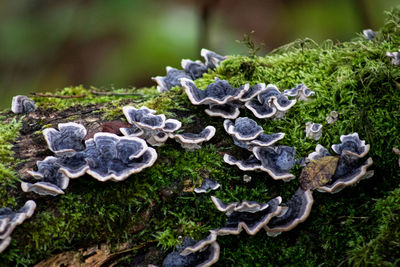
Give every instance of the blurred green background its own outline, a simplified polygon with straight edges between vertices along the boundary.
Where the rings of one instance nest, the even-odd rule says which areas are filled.
[[[298,38],[308,37],[320,42],[326,39],[341,41],[349,40],[366,28],[378,29],[383,24],[383,12],[395,5],[399,4],[399,0],[250,0],[243,1],[215,0],[192,1],[188,0],[32,0],[0,0],[0,109],[10,107],[12,96],[31,92],[50,91],[72,85],[96,86],[103,89],[112,87],[119,88],[150,86],[155,84],[150,77],[165,74],[165,66],[180,67],[181,58],[200,59],[200,47],[206,47],[221,54],[247,54],[247,48],[235,41],[254,30],[253,40],[265,44],[259,55],[263,55],[272,49]]]

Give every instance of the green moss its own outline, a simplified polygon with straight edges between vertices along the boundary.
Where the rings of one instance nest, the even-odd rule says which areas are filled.
[[[370,155],[374,161],[375,176],[335,195],[314,193],[315,202],[308,220],[291,231],[272,238],[261,231],[256,236],[241,235],[220,237],[221,255],[218,266],[243,265],[275,266],[324,265],[333,266],[341,264],[373,265],[396,264],[400,260],[396,253],[399,242],[399,193],[400,175],[396,157],[392,152],[392,147],[400,147],[400,68],[392,65],[384,52],[397,50],[400,46],[400,9],[388,13],[388,19],[374,41],[368,41],[360,36],[350,42],[334,44],[331,40],[318,45],[310,39],[296,41],[280,48],[265,57],[232,56],[213,72],[209,72],[195,82],[203,89],[217,77],[225,79],[237,87],[245,83],[273,83],[281,89],[291,88],[303,82],[317,93],[312,102],[299,102],[280,120],[257,120],[267,133],[284,132],[287,136],[278,143],[297,147],[297,157],[303,157],[313,151],[318,142],[327,147],[339,142],[340,135],[356,132],[371,145]],[[38,209],[33,217],[15,230],[12,243],[5,253],[0,255],[0,265],[33,264],[55,253],[105,242],[112,244],[120,242],[143,243],[157,241],[161,250],[171,248],[183,237],[204,238],[209,230],[220,227],[225,221],[225,215],[215,209],[210,199],[211,193],[225,202],[248,200],[264,202],[279,195],[285,200],[289,199],[298,186],[297,179],[287,183],[275,181],[263,172],[246,172],[253,177],[249,184],[242,180],[244,172],[223,162],[222,154],[238,149],[222,128],[223,119],[207,117],[202,106],[192,106],[181,87],[159,95],[155,88],[115,90],[109,92],[129,92],[143,94],[139,96],[99,96],[82,87],[65,88],[56,94],[66,96],[86,94],[79,98],[35,98],[41,108],[67,108],[73,105],[105,103],[103,119],[123,118],[121,110],[126,104],[144,105],[170,117],[183,117],[184,127],[189,129],[212,124],[217,128],[217,136],[201,149],[193,152],[184,151],[179,145],[171,140],[157,150],[159,157],[154,166],[119,183],[100,183],[88,177],[72,180],[65,195],[57,197],[41,197],[37,199]],[[184,187],[199,184],[206,176],[216,179],[222,186],[218,191],[198,196]],[[306,139],[304,130],[307,120],[323,124],[323,135],[319,141]],[[3,151],[9,151],[10,144],[17,134],[18,122],[13,120],[12,126],[0,126],[13,138],[5,138]],[[333,109],[339,113],[339,119],[334,125],[327,124],[325,118]],[[15,204],[15,191],[3,204]],[[241,116],[255,117],[248,110],[241,110]],[[9,161],[13,155],[0,153]],[[293,172],[297,177],[302,169],[297,168]],[[13,172],[6,175],[15,179]]]
[[[353,249],[349,251],[349,263],[353,265],[362,266],[372,265],[373,266],[381,265],[390,266],[398,266],[400,263],[400,259],[398,255],[400,244],[400,187],[391,192],[387,197],[379,200],[374,205],[370,220],[372,221],[376,221],[370,235],[368,235],[369,239],[363,236],[358,237],[355,241],[350,241],[350,244]]]
[[[12,144],[17,137],[20,129],[22,125],[21,120],[13,119],[7,124],[0,124],[0,207],[7,206],[16,206],[16,200],[14,196],[10,193],[10,188],[15,188],[17,180],[16,178],[17,176],[14,169],[18,161],[13,157]],[[4,117],[0,118],[0,120],[4,120]]]

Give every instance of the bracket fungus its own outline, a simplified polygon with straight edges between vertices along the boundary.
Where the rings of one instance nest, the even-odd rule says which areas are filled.
[[[399,48],[398,52],[386,52],[386,56],[390,57],[391,61],[392,64],[396,66],[400,66],[400,50]]]
[[[62,123],[58,124],[58,130],[52,128],[48,128],[43,130],[43,134],[46,141],[50,150],[56,154],[73,153],[84,150],[83,141],[87,133],[86,129],[83,125],[73,122],[68,123]]]
[[[182,147],[191,151],[197,149],[201,148],[202,143],[208,141],[215,135],[216,131],[215,127],[211,126],[206,126],[201,132],[197,134],[193,133],[184,133],[178,134],[170,133],[169,135],[170,137],[175,139],[178,143],[180,143]]]
[[[77,153],[71,157],[63,157],[57,162],[61,167],[59,170],[71,178],[76,178],[86,173],[100,181],[108,181],[106,180],[120,181],[124,180],[132,174],[137,173],[148,167],[152,166],[157,158],[157,152],[152,148],[147,146],[146,142],[142,139],[135,137],[120,137],[114,134],[108,133],[95,133],[94,138],[86,141],[86,148],[84,151]]]
[[[173,87],[177,86],[181,86],[179,81],[181,78],[192,79],[192,78],[186,71],[177,69],[169,66],[167,66],[166,69],[166,76],[158,76],[151,78],[158,84],[157,89],[159,93],[160,93],[168,91]]]
[[[39,181],[33,184],[28,182],[22,181],[21,184],[21,189],[25,192],[34,192],[40,195],[50,195],[54,196],[60,194],[64,194],[63,190],[67,188],[69,183],[69,178],[63,173],[58,171],[60,167],[57,162],[59,158],[48,156],[42,161],[37,161],[38,171],[28,171],[29,174]]]
[[[337,111],[333,110],[333,112],[332,110],[326,118],[326,120],[328,124],[332,124],[336,122],[338,119],[339,114],[338,113]]]
[[[180,121],[173,119],[166,119],[165,114],[155,115],[155,111],[144,107],[137,109],[131,106],[123,106],[123,112],[128,121],[132,126],[129,128],[121,128],[120,130],[124,136],[132,136],[139,137],[144,139],[150,144],[154,146],[159,146],[164,144],[167,140],[169,136],[168,134],[176,131],[181,128],[182,124]]]
[[[305,130],[306,134],[306,138],[317,140],[318,140],[321,138],[322,134],[322,124],[315,123],[309,122],[306,123],[306,128]]]
[[[191,238],[187,238],[183,240],[182,245],[177,247],[177,250],[172,252],[166,256],[163,261],[162,267],[183,267],[200,266],[205,267],[210,266],[215,263],[219,260],[220,251],[220,247],[216,240],[217,236],[215,232],[211,231],[211,234],[207,238],[197,242]]]
[[[282,180],[286,182],[294,179],[294,175],[289,172],[295,165],[295,158],[296,148],[287,146],[274,146],[270,147],[256,147],[252,150],[255,156],[261,163],[261,170],[267,172],[273,179],[278,180]]]
[[[365,144],[365,140],[360,140],[357,133],[340,136],[341,144],[332,145],[332,149],[339,157],[335,171],[331,178],[331,181],[324,185],[317,188],[318,191],[323,192],[335,193],[338,192],[347,186],[353,185],[361,180],[373,176],[373,171],[367,171],[367,168],[372,165],[373,161],[372,158],[364,159],[369,151],[370,146]],[[320,145],[317,145],[316,150],[308,155],[308,160],[316,160],[320,158],[326,157],[331,155],[327,149]]]
[[[0,208],[0,253],[2,253],[7,247],[11,241],[11,234],[17,225],[21,224],[28,218],[32,216],[36,207],[36,203],[32,200],[28,200],[24,205],[24,206],[15,212],[11,209],[6,207],[7,208]]]
[[[225,120],[223,125],[226,132],[233,137],[235,144],[240,147],[247,149],[251,151],[255,146],[270,146],[276,142],[284,138],[285,134],[283,133],[265,134],[262,127],[258,125],[255,121],[247,117],[238,117],[233,124],[230,120]]]
[[[35,111],[36,107],[36,103],[32,100],[27,97],[28,96],[21,95],[17,95],[12,98],[12,104],[11,108],[12,112],[17,114],[28,113]]]
[[[225,154],[223,158],[223,160],[227,163],[231,165],[235,165],[240,169],[244,171],[251,171],[260,170],[262,167],[261,161],[260,161],[252,155],[247,159],[241,160],[236,159],[234,156],[227,154]]]
[[[194,192],[197,193],[205,193],[210,190],[217,190],[220,186],[220,184],[216,181],[214,179],[206,178],[204,180],[203,178],[202,185],[199,187],[194,189]]]
[[[362,31],[363,35],[366,39],[371,41],[372,40],[376,37],[377,33],[378,32],[371,30],[373,29],[365,29]]]
[[[289,231],[294,228],[300,223],[305,221],[309,215],[314,201],[313,199],[311,190],[305,190],[298,188],[295,193],[290,200],[285,203],[286,207],[283,209],[282,213],[277,216],[272,218],[268,224],[264,227],[267,232],[268,236],[275,236],[283,232]]]
[[[206,89],[202,90],[196,87],[195,83],[191,79],[181,78],[181,84],[189,98],[192,104],[197,105],[207,104],[206,105],[212,104],[216,104],[220,105],[228,103],[229,101],[238,100],[243,94],[249,90],[249,84],[245,84],[239,88],[233,88],[226,80],[222,80],[218,78],[215,78],[215,82],[208,85]]]
[[[204,48],[202,49],[201,50],[201,55],[205,60],[205,66],[206,64],[207,68],[214,69],[220,65],[220,63],[226,59],[228,58],[225,56],[220,55],[210,50]]]
[[[310,97],[314,96],[315,94],[315,92],[311,90],[306,86],[304,84],[300,84],[295,87],[295,88],[284,90],[282,94],[287,96],[294,97],[295,97],[296,100],[309,101],[310,101]]]
[[[193,80],[195,80],[201,77],[202,77],[203,74],[208,72],[208,69],[206,65],[199,60],[194,61],[187,59],[182,59],[181,64],[181,65],[185,72],[189,74]]]
[[[225,235],[229,234],[238,235],[243,229],[250,235],[254,235],[261,229],[275,216],[281,213],[281,207],[279,206],[282,200],[282,197],[277,197],[267,202],[262,204],[252,201],[235,202],[227,204],[224,203],[216,197],[212,196],[212,201],[218,210],[226,213],[227,221],[223,227],[215,230],[218,235]]]
[[[246,109],[247,108],[258,118],[269,118],[273,117],[278,118],[282,118],[287,111],[296,103],[296,100],[289,100],[286,95],[280,92],[275,85],[270,84],[257,95],[257,99],[254,98],[249,101],[245,103]]]

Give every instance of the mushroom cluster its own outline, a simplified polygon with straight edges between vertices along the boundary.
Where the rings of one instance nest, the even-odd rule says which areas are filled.
[[[200,148],[202,143],[211,139],[215,134],[215,128],[212,126],[207,126],[199,133],[174,133],[181,128],[182,124],[180,121],[173,119],[166,119],[165,114],[155,115],[156,111],[145,107],[138,109],[131,106],[123,106],[123,112],[131,126],[128,128],[121,128],[120,131],[126,136],[130,136],[139,137],[146,140],[150,145],[157,146],[163,145],[167,140],[169,138],[175,139],[184,149],[192,150]]]
[[[240,114],[239,108],[241,105],[242,97],[245,93],[249,91],[249,84],[245,84],[239,88],[234,88],[225,80],[221,80],[215,77],[215,82],[208,85],[206,89],[204,90],[199,89],[192,80],[186,79],[181,79],[181,84],[185,91],[188,97],[192,104],[197,105],[208,105],[209,108],[205,110],[208,115],[234,119]]]
[[[63,190],[67,188],[69,183],[69,179],[79,177],[87,173],[99,181],[121,181],[133,174],[153,165],[157,158],[157,154],[154,148],[148,147],[145,141],[137,137],[121,137],[114,134],[102,132],[94,134],[94,137],[83,142],[87,132],[84,126],[76,123],[60,123],[57,130],[53,128],[45,129],[43,133],[49,149],[55,153],[56,157],[51,156],[47,157],[42,161],[37,161],[38,171],[29,171],[27,172],[37,180],[34,184],[27,181],[21,181],[21,187],[24,192],[34,192],[41,195],[53,195],[64,194]]]
[[[40,195],[50,195],[54,196],[60,194],[64,194],[63,190],[67,188],[69,183],[69,177],[63,173],[59,171],[60,165],[57,163],[59,159],[52,156],[48,156],[42,161],[37,161],[38,171],[28,171],[29,174],[39,181],[31,183],[24,181],[21,182],[21,189],[25,192],[34,192]]]
[[[360,140],[357,133],[346,135],[342,135],[340,138],[341,143],[332,145],[332,149],[338,156],[332,156],[328,150],[321,145],[317,145],[316,151],[309,154],[307,159],[308,163],[302,172],[299,178],[300,186],[289,200],[282,204],[282,198],[278,196],[265,203],[260,203],[252,201],[235,202],[226,204],[212,195],[211,199],[217,209],[225,213],[227,217],[226,222],[224,226],[210,231],[211,233],[208,237],[191,246],[187,246],[178,252],[173,252],[168,255],[166,259],[170,260],[171,255],[179,255],[180,261],[184,261],[188,255],[193,253],[192,257],[198,254],[202,248],[215,244],[218,236],[231,234],[236,235],[240,234],[243,229],[250,235],[256,234],[259,230],[264,229],[268,236],[276,236],[283,232],[289,231],[296,227],[299,223],[304,222],[310,214],[314,200],[312,194],[314,190],[325,192],[335,193],[347,186],[354,184],[362,179],[368,178],[373,175],[373,171],[367,171],[367,169],[372,163],[372,158],[363,159],[369,151],[369,145],[364,140]],[[255,133],[262,132],[256,125],[252,125],[251,131]],[[210,252],[208,257],[216,255]],[[228,126],[233,128],[233,123]],[[190,266],[188,265],[175,265],[178,266]],[[254,147],[253,151],[257,149],[259,147]]]
[[[365,144],[365,140],[360,140],[357,132],[349,135],[342,135],[340,138],[341,143],[332,145],[331,148],[337,156],[331,156],[331,154],[326,148],[321,145],[317,144],[315,151],[308,155],[308,160],[312,162],[316,160],[322,160],[328,158],[337,158],[332,164],[336,167],[334,171],[325,184],[318,187],[316,189],[321,192],[337,193],[345,187],[348,186],[353,185],[363,179],[365,179],[373,176],[374,172],[372,171],[367,171],[367,168],[372,165],[373,161],[371,157],[364,159],[370,148],[370,144]],[[299,183],[304,184],[301,179]]]
[[[137,109],[131,106],[123,106],[123,112],[125,116],[131,127],[127,128],[121,128],[120,130],[122,134],[126,136],[139,137],[146,140],[150,145],[157,146],[163,145],[167,141],[169,134],[174,132],[181,128],[182,125],[180,121],[173,119],[166,119],[165,114],[155,115],[156,111],[148,108],[144,106],[139,109]]]
[[[228,154],[224,154],[224,161],[231,165],[235,165],[240,169],[245,171],[256,170],[260,170],[268,173],[274,180],[280,180],[289,181],[295,177],[288,171],[295,166],[295,155],[296,151],[295,147],[283,146],[271,146],[276,142],[282,139],[286,135],[283,133],[265,134],[261,126],[260,126],[253,120],[246,117],[240,117],[233,123],[229,120],[224,120],[224,127],[228,134],[233,137],[235,145],[248,150],[252,152],[252,155],[247,159],[237,159],[233,156]]]
[[[195,80],[199,78],[210,69],[215,69],[221,62],[227,58],[226,56],[222,56],[212,51],[203,48],[201,51],[201,56],[205,59],[205,63],[203,63],[199,60],[194,61],[187,59],[182,59],[181,64],[183,71],[169,66],[166,67],[166,76],[158,76],[151,78],[158,84],[157,89],[159,93],[167,91],[176,86],[180,86],[180,79],[185,78],[183,79]]]
[[[296,99],[290,100],[288,99],[287,95],[279,91],[279,89],[274,85],[270,84],[256,96],[258,98],[254,98],[244,104],[257,118],[271,118],[273,117],[278,119],[283,117],[286,112],[296,103]],[[293,94],[297,95],[300,90]]]
[[[36,203],[32,200],[28,200],[23,207],[18,210],[14,212],[12,209],[6,207],[4,208],[0,208],[0,254],[4,251],[11,242],[11,234],[17,225],[22,224],[26,219],[31,217],[34,212],[36,207]]]

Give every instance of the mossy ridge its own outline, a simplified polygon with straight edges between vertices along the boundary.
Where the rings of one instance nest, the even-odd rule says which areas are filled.
[[[0,124],[0,207],[8,206],[15,207],[17,203],[15,198],[10,192],[14,188],[18,182],[16,173],[15,172],[15,168],[18,163],[15,159],[13,153],[11,149],[13,145],[12,144],[16,139],[22,126],[21,120],[19,120],[14,117],[6,124]],[[7,119],[4,117],[0,117],[0,122]]]
[[[357,131],[371,146],[370,154],[374,159],[375,176],[353,188],[348,188],[335,195],[314,193],[315,203],[309,219],[292,231],[273,238],[267,237],[262,231],[255,236],[242,235],[221,237],[219,242],[223,246],[219,265],[257,263],[274,265],[283,264],[336,265],[348,259],[345,251],[361,240],[369,241],[373,237],[371,230],[385,224],[384,232],[396,231],[396,226],[390,223],[390,217],[376,215],[381,221],[376,222],[371,211],[375,198],[383,198],[399,184],[397,159],[391,152],[391,146],[399,146],[399,109],[398,84],[400,80],[400,69],[392,66],[384,53],[400,47],[400,11],[396,10],[379,33],[377,39],[371,42],[358,38],[351,42],[340,44],[326,43],[320,46],[308,41],[300,41],[289,45],[264,58],[232,57],[213,73],[207,74],[195,83],[203,88],[211,82],[215,76],[229,80],[235,87],[247,82],[252,85],[259,82],[274,83],[283,89],[290,88],[301,82],[318,93],[311,103],[297,103],[283,120],[257,120],[267,133],[282,131],[287,135],[278,143],[297,146],[298,156],[305,156],[313,150],[317,142],[305,139],[304,125],[307,120],[324,123],[323,136],[319,143],[327,147],[334,143],[339,143],[339,135]],[[208,195],[197,196],[192,193],[181,193],[179,188],[183,179],[195,181],[201,179],[201,173],[209,173],[222,184],[221,189],[214,194],[226,202],[245,200],[265,201],[280,194],[286,201],[298,186],[297,180],[287,183],[273,180],[264,173],[249,173],[254,179],[247,185],[241,180],[244,172],[223,163],[220,153],[234,149],[230,140],[220,145],[210,145],[193,153],[185,152],[172,142],[158,149],[160,157],[155,166],[118,184],[100,183],[83,178],[72,181],[65,195],[58,198],[41,198],[38,202],[38,210],[34,217],[15,230],[12,244],[5,254],[0,255],[1,263],[31,264],[53,253],[108,240],[112,243],[127,240],[133,242],[145,241],[156,238],[163,247],[171,247],[178,242],[178,235],[205,238],[207,230],[223,226],[225,215],[215,210]],[[145,103],[159,112],[170,111],[171,107],[195,110],[206,124],[222,124],[222,119],[208,118],[202,111],[203,107],[190,107],[182,89],[174,89]],[[150,200],[158,203],[148,225],[138,233],[129,233],[127,226],[137,223],[130,212],[151,209]],[[379,250],[367,261],[378,262],[382,259],[396,259],[393,251],[383,252]],[[325,124],[325,117],[332,109],[340,112],[339,121],[333,125]],[[358,258],[367,258],[368,249],[350,251],[350,262],[356,263]],[[164,199],[159,195],[163,188],[176,186],[175,194]],[[393,243],[397,237],[385,234],[378,240],[380,244]],[[75,104],[75,99],[66,99],[66,105]],[[217,132],[227,138],[220,125]],[[255,118],[247,111],[241,115]],[[101,207],[101,215],[93,207]],[[23,236],[30,230],[33,236]],[[59,240],[55,249],[53,245],[55,239]],[[174,99],[162,99],[168,95]]]

